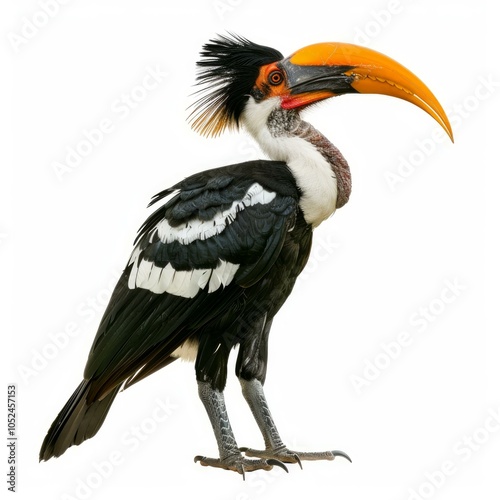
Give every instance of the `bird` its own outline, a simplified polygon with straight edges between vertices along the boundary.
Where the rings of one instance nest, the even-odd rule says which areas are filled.
[[[435,119],[453,141],[452,127],[439,101],[418,77],[390,57],[368,48],[341,42],[316,43],[300,49],[285,58],[279,51],[234,33],[214,35],[201,49],[194,98],[188,118],[192,128],[203,136],[216,137],[229,130],[246,130],[268,157],[214,168],[191,175],[154,196],[149,204],[157,206],[138,231],[129,259],[105,309],[89,353],[82,380],[50,426],[40,450],[40,462],[60,456],[69,448],[93,437],[101,427],[117,394],[179,359],[193,361],[198,393],[212,427],[219,453],[218,457],[196,456],[194,461],[203,465],[242,473],[279,467],[288,470],[285,464],[301,464],[306,460],[332,460],[339,456],[351,461],[347,453],[337,450],[303,452],[289,449],[281,439],[263,390],[268,362],[268,339],[274,318],[287,299],[310,254],[314,229],[347,203],[351,192],[350,167],[340,151],[321,133],[302,118],[302,111],[312,105],[342,94],[382,94],[402,99],[419,107]],[[233,348],[239,349],[234,369],[245,399],[265,442],[262,449],[239,447],[232,429],[224,398],[229,355]]]

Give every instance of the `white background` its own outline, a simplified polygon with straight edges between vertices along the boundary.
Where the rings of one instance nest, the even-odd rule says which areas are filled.
[[[73,1],[46,16],[38,1],[10,2],[2,19],[2,54],[11,80],[2,75],[2,119],[12,118],[2,136],[12,141],[3,161],[0,227],[5,381],[18,384],[18,497],[24,499],[197,498],[224,500],[323,498],[399,500],[425,498],[449,499],[499,498],[500,426],[491,416],[500,414],[496,272],[498,221],[497,199],[499,82],[497,18],[487,1],[308,1],[304,3],[237,0],[170,2],[157,0]],[[209,423],[198,397],[192,364],[178,363],[119,395],[99,435],[61,457],[39,465],[37,455],[46,430],[79,381],[102,310],[131,249],[136,230],[147,215],[150,196],[196,171],[261,156],[247,135],[231,133],[216,140],[201,138],[185,123],[199,50],[213,35],[231,31],[289,54],[302,46],[321,41],[344,41],[367,45],[400,61],[428,84],[448,112],[455,129],[455,144],[436,136],[438,126],[427,114],[403,101],[380,96],[344,96],[315,107],[305,116],[340,148],[352,166],[353,192],[350,203],[318,229],[310,265],[273,326],[266,393],[285,443],[300,450],[342,449],[354,460],[304,464],[304,471],[291,465],[289,475],[279,470],[249,474],[245,483],[233,472],[204,468],[192,461],[195,454],[215,455],[217,450]],[[261,439],[231,371],[225,397],[239,445],[260,447]],[[54,168],[104,120],[111,129],[72,171],[57,176]],[[155,88],[139,89],[148,71],[157,68],[161,75]],[[121,104],[124,93],[137,97],[132,106]],[[394,346],[398,338],[408,339],[403,348]],[[112,471],[102,463],[116,458]],[[138,427],[142,441],[130,438]],[[168,413],[157,403],[168,401]],[[366,382],[356,390],[354,380]]]

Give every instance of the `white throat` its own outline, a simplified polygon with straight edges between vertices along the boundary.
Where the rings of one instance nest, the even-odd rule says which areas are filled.
[[[279,106],[279,97],[267,99],[259,103],[251,96],[242,114],[242,122],[246,128],[270,159],[287,163],[301,191],[300,206],[303,212],[306,222],[316,227],[335,212],[337,200],[337,180],[330,164],[312,143],[298,135],[288,134],[279,135],[273,134],[268,124],[268,119],[272,111]]]

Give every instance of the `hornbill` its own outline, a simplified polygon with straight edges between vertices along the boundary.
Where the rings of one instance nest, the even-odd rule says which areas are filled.
[[[239,36],[229,34],[211,39],[202,49],[197,80],[201,86],[189,118],[194,129],[205,136],[217,136],[227,129],[244,127],[253,137],[270,159],[249,161],[204,171],[191,176],[154,196],[151,205],[169,197],[141,226],[129,260],[104,313],[88,357],[82,381],[54,421],[41,445],[40,460],[47,460],[96,435],[118,393],[181,357],[194,362],[199,395],[211,422],[219,450],[219,458],[196,456],[199,463],[243,473],[308,460],[332,460],[337,456],[349,457],[341,451],[301,452],[288,449],[281,440],[263,391],[268,357],[268,338],[273,319],[291,292],[295,282],[307,262],[311,246],[313,229],[347,203],[352,188],[349,166],[337,148],[313,126],[301,119],[301,111],[311,104],[338,95],[350,93],[377,93],[397,97],[415,104],[432,116],[452,138],[451,126],[439,102],[423,82],[397,62],[371,49],[343,43],[320,43],[300,49],[286,59],[277,50],[257,44]],[[244,395],[264,439],[264,449],[239,448],[231,428],[223,396],[230,350],[239,345],[236,370]]]

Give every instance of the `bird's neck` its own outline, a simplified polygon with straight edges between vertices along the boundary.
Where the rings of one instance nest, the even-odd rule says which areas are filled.
[[[266,113],[261,107],[263,103],[255,104],[250,103],[243,116],[244,125],[265,152],[271,159],[286,162],[294,177],[301,192],[300,205],[306,221],[314,227],[317,226],[348,201],[351,190],[351,177],[348,164],[337,148],[324,136],[311,125],[301,119],[297,111],[278,108]]]

